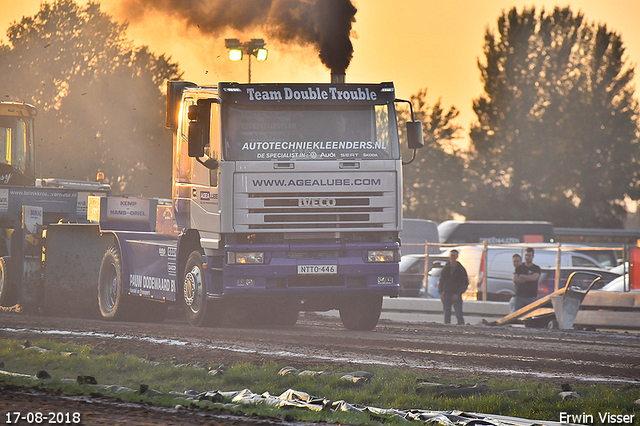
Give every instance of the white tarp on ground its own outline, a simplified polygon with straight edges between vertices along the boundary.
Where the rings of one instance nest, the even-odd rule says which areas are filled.
[[[576,426],[572,424],[549,421],[534,420],[489,414],[461,412],[456,410],[450,411],[437,411],[418,409],[403,410],[381,408],[349,403],[343,400],[334,401],[324,398],[313,396],[305,392],[289,389],[278,396],[272,395],[268,392],[257,394],[248,389],[237,391],[221,391],[217,390],[202,392],[195,391],[162,393],[143,385],[137,390],[122,386],[108,385],[98,385],[95,379],[91,376],[78,376],[77,380],[67,379],[62,380],[96,387],[104,391],[118,394],[127,393],[136,393],[151,396],[158,396],[165,395],[192,402],[199,402],[208,401],[212,403],[253,404],[264,404],[278,408],[299,408],[317,411],[328,410],[367,414],[382,421],[386,418],[399,418],[408,422],[417,421],[430,426],[468,426],[483,425],[506,426]],[[373,375],[363,370],[350,373],[338,373],[342,379],[355,382],[368,381]],[[0,376],[5,375],[40,380],[52,377],[42,369],[34,376],[0,370]],[[329,371],[300,371],[292,367],[286,367],[281,369],[279,374],[284,375],[288,374],[303,375],[334,374]]]
[[[470,413],[458,411],[436,411],[416,409],[407,410],[387,409],[348,403],[342,400],[334,401],[313,396],[303,392],[290,389],[278,396],[271,395],[267,392],[260,394],[254,393],[247,388],[240,391],[209,391],[185,398],[192,401],[199,401],[208,400],[214,402],[230,401],[235,404],[265,404],[280,408],[303,408],[316,411],[329,410],[366,413],[374,417],[385,418],[397,417],[409,421],[420,421],[428,425],[461,426],[484,425],[507,426],[513,425],[522,426],[542,425],[547,426],[565,426],[569,424],[550,421],[533,420],[511,417],[477,413]]]

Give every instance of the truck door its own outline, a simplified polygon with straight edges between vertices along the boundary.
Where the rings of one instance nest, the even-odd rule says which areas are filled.
[[[181,160],[188,163],[188,178],[190,198],[190,227],[196,229],[200,232],[202,247],[207,248],[217,249],[220,238],[220,215],[218,191],[218,168],[209,169],[193,158],[188,157],[188,143],[181,145]],[[209,126],[209,142],[205,147],[205,157],[220,160],[220,148],[218,107],[218,103],[207,103],[210,107],[209,112]],[[182,110],[182,123],[188,123],[188,105],[194,105],[193,101],[189,101]],[[188,125],[182,125],[180,141],[188,141]]]

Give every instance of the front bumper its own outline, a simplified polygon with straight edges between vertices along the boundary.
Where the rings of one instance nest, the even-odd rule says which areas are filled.
[[[367,251],[372,250],[399,250],[398,243],[337,243],[335,244],[297,244],[229,245],[225,246],[225,260],[222,266],[222,291],[225,296],[236,296],[254,294],[290,296],[303,300],[314,297],[329,297],[333,295],[349,293],[398,297],[399,281],[399,267],[397,261],[385,262],[367,262]],[[227,252],[259,252],[264,252],[264,264],[228,264]]]

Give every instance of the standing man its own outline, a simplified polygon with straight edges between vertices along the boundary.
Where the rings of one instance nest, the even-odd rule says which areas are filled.
[[[534,253],[534,249],[529,247],[525,250],[524,263],[516,268],[513,278],[516,287],[515,292],[515,304],[514,309],[516,311],[532,303],[537,299],[538,291],[538,282],[541,272],[540,266],[533,264]]]
[[[455,312],[458,325],[464,325],[462,306],[462,295],[466,290],[469,284],[467,270],[457,260],[459,252],[453,248],[449,253],[449,262],[445,266],[441,272],[438,291],[443,305],[444,315],[444,323],[449,325],[451,321],[452,305]]]

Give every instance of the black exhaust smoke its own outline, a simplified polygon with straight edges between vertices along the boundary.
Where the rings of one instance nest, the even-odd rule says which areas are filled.
[[[350,37],[357,10],[350,0],[157,0],[123,0],[122,7],[129,20],[133,21],[144,15],[146,11],[153,10],[184,20],[189,27],[197,28],[204,36],[214,37],[221,36],[224,31],[229,29],[241,31],[263,30],[269,38],[285,44],[312,45],[317,48],[321,62],[335,74],[344,74],[349,65],[353,55],[353,47]]]

